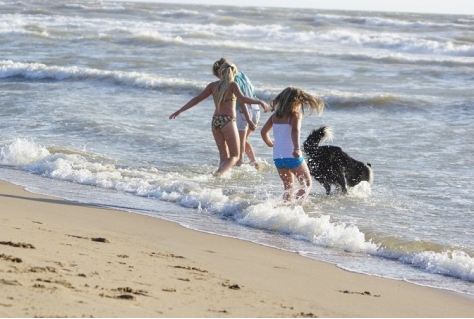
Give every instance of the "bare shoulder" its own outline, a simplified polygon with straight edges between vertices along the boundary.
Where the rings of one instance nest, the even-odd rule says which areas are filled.
[[[271,121],[277,124],[288,124],[291,119],[290,119],[286,116],[280,116],[280,117],[275,114],[274,114],[268,118],[273,120]]]
[[[207,86],[207,88],[214,89],[217,85],[219,82],[220,81],[213,81],[215,82],[210,82]]]
[[[298,113],[295,113],[291,116],[290,120],[290,124],[294,127],[299,126],[301,124],[302,118],[302,114]]]
[[[215,82],[210,82],[206,87],[204,91],[205,91],[210,94],[212,94],[215,90],[216,86],[217,88],[218,81],[213,81]]]
[[[231,81],[233,82],[230,82],[230,88],[233,90],[240,89],[238,85],[235,81]]]

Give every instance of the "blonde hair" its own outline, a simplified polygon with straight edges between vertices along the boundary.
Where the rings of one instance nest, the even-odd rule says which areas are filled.
[[[321,99],[310,94],[299,88],[295,87],[286,87],[282,92],[278,94],[276,98],[272,100],[270,104],[272,111],[275,111],[275,115],[278,117],[282,117],[286,116],[289,117],[299,112],[300,104],[303,115],[304,111],[303,105],[307,105],[311,115],[315,110],[319,116],[322,114],[325,107],[325,102]]]
[[[219,82],[216,88],[217,98],[217,107],[219,108],[227,93],[230,87],[230,85],[234,80],[234,78],[238,71],[236,66],[230,62],[224,62],[219,68],[218,72],[220,73],[221,77]]]

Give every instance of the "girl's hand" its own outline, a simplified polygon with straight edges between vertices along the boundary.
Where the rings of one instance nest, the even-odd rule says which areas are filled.
[[[262,106],[264,110],[265,113],[269,112],[270,108],[267,103],[266,104],[263,100],[262,102]]]
[[[174,119],[181,113],[178,111],[174,113],[169,116],[170,121],[172,119]]]
[[[250,131],[254,131],[257,127],[256,123],[255,125],[251,120],[249,124],[249,129]]]
[[[293,155],[295,158],[299,158],[301,155],[301,150],[299,149],[294,149],[293,154]]]

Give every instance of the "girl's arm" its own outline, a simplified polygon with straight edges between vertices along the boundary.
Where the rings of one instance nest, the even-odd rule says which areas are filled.
[[[232,82],[231,84],[231,88],[232,92],[236,97],[238,101],[242,104],[246,103],[249,104],[257,104],[261,105],[264,109],[264,110],[269,109],[269,107],[264,101],[257,99],[250,98],[243,95],[237,83],[236,82]]]
[[[261,131],[261,135],[263,140],[269,147],[273,147],[274,144],[270,137],[270,135],[269,133],[272,128],[273,124],[273,115],[269,117],[269,118],[262,128]]]
[[[291,121],[290,123],[292,128],[291,133],[291,138],[294,146],[293,155],[295,158],[299,158],[301,156],[300,143],[300,136],[301,122],[302,122],[300,113],[295,115],[296,116],[292,116]]]
[[[193,107],[201,102],[212,94],[212,91],[213,83],[209,83],[203,91],[198,95],[193,98],[177,111],[170,115],[168,119],[174,119],[181,113]]]

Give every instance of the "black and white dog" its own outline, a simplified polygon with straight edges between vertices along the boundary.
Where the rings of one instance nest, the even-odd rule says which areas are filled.
[[[339,185],[343,193],[347,194],[347,187],[353,187],[362,181],[366,181],[372,184],[373,179],[373,175],[370,163],[365,164],[352,158],[339,147],[329,145],[319,146],[319,143],[325,140],[331,140],[333,137],[332,131],[328,126],[323,126],[318,129],[312,131],[303,144],[304,151],[306,155],[307,164],[311,174],[326,190],[326,194],[329,195],[331,191],[331,184]]]

